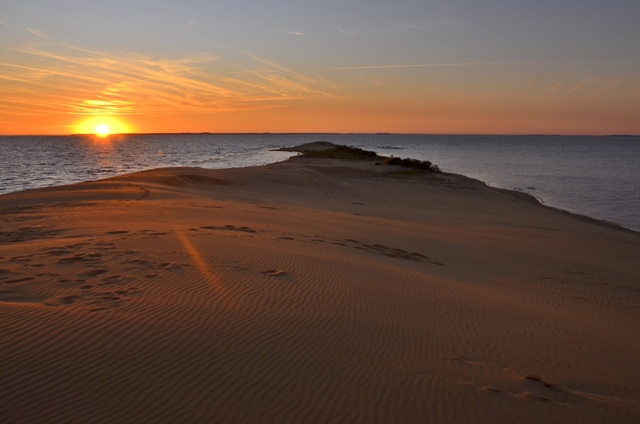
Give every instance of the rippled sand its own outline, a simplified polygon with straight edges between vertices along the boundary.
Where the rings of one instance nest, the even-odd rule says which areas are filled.
[[[461,176],[394,172],[387,165],[300,158],[264,167],[221,170],[190,168],[159,169],[101,181],[0,196],[0,421],[4,423],[208,423],[271,422],[275,423],[560,422],[640,422],[640,345],[638,334],[640,319],[640,237],[636,234],[541,206],[527,195],[493,189]]]

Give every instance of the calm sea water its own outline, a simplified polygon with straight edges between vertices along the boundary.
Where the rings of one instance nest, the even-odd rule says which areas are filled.
[[[459,173],[482,180],[495,187],[521,190],[536,196],[548,205],[612,222],[640,231],[640,138],[632,137],[500,136],[410,135],[331,135],[325,134],[285,135],[275,134],[253,135],[134,135],[114,137],[97,141],[92,137],[72,136],[49,137],[33,136],[0,136],[0,194],[33,188],[91,180],[158,167],[191,166],[210,168],[242,167],[267,164],[286,159],[290,153],[272,152],[268,149],[322,140],[365,148],[382,154],[430,160],[445,171]]]

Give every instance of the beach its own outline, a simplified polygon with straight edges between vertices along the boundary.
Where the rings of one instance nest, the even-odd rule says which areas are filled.
[[[293,423],[540,422],[629,423],[640,421],[640,264],[640,236],[635,232],[544,206],[528,194],[496,189],[461,175],[404,170],[372,160],[355,161],[298,157],[266,166],[233,169],[163,168],[91,182],[0,195],[0,421],[4,423],[207,423]]]

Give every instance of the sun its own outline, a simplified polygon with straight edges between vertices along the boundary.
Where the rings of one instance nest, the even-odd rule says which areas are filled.
[[[111,130],[108,124],[97,124],[95,128],[95,134],[99,137],[106,137],[110,135],[111,134]]]
[[[99,138],[106,138],[113,135],[131,133],[133,132],[133,127],[128,123],[119,117],[104,115],[100,116],[94,116],[87,118],[73,126],[73,132],[77,134],[92,134]]]

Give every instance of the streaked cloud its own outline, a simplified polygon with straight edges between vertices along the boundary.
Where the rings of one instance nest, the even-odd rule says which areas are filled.
[[[300,94],[307,92],[314,92],[324,97],[336,97],[330,92],[337,88],[328,80],[318,76],[313,76],[299,73],[255,55],[248,55],[254,60],[268,66],[274,70],[279,71],[274,78],[281,81],[275,85],[283,84],[288,87],[292,87]],[[261,73],[254,74],[268,81],[273,81],[274,75],[263,75]]]
[[[32,34],[43,39],[49,39],[49,36],[43,31],[36,29],[30,28],[26,28],[27,31]]]
[[[297,36],[301,36],[305,35],[305,33],[298,31],[288,31],[287,34]]]
[[[640,62],[640,59],[622,59],[600,60],[560,60],[538,61],[515,61],[493,62],[463,62],[441,63],[406,64],[377,65],[355,66],[328,68],[331,70],[356,70],[379,69],[417,68],[442,67],[449,67],[484,66],[519,65],[554,64],[568,64],[591,63],[621,63]]]
[[[46,45],[33,44],[13,53],[11,57],[0,63],[0,89],[3,93],[0,109],[4,114],[66,113],[88,115],[201,113],[249,110],[277,107],[290,100],[306,99],[332,96],[329,82],[322,79],[297,73],[269,61],[251,56],[252,68],[240,68],[233,72],[215,72],[234,66],[209,53],[194,54],[178,58],[171,58],[133,53],[110,53],[85,49],[76,46],[50,43]]]

